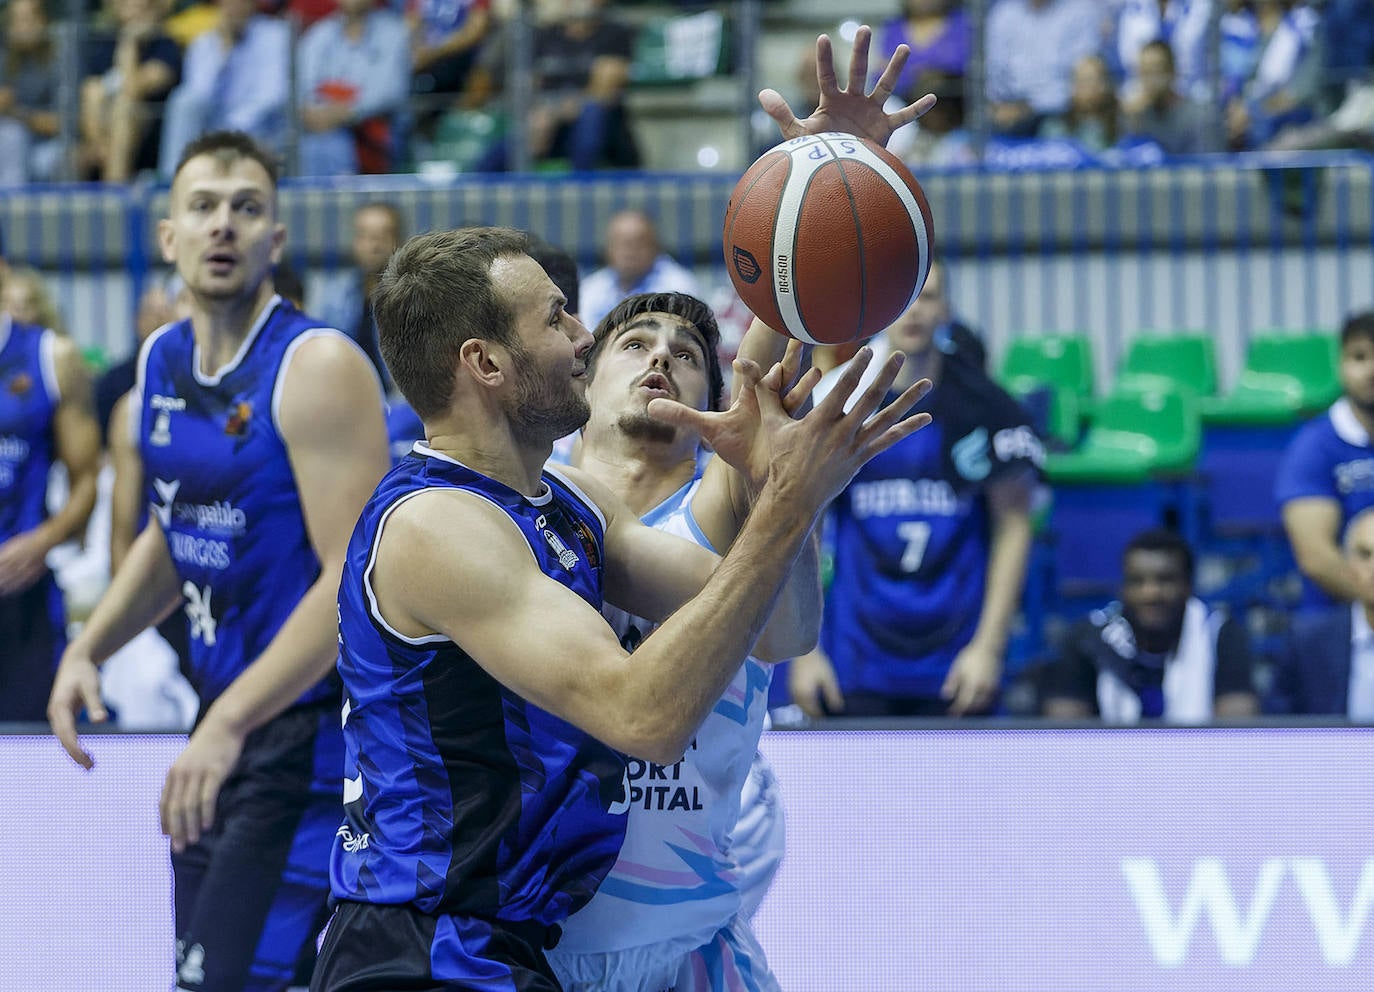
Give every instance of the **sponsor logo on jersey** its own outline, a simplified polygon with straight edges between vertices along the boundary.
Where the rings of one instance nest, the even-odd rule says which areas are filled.
[[[12,462],[21,462],[27,459],[31,450],[29,442],[17,436],[6,434],[0,436],[0,459]]]
[[[980,481],[990,475],[991,465],[989,457],[989,441],[988,430],[984,427],[978,427],[952,445],[951,456],[954,466],[961,476],[970,481]]]
[[[852,484],[850,488],[851,507],[856,518],[917,515],[930,516],[953,516],[959,512],[958,498],[952,486],[946,480],[926,479],[892,478]]]
[[[238,402],[232,409],[225,426],[224,431],[226,435],[240,437],[247,434],[250,420],[252,415],[252,404],[248,402]]]
[[[591,528],[584,521],[574,518],[571,522],[572,529],[581,546],[585,559],[593,569],[599,569],[601,565],[600,549],[595,535]]]
[[[6,387],[8,392],[15,396],[23,396],[30,392],[33,386],[33,379],[28,373],[20,371],[14,374],[7,380]]]
[[[1369,491],[1374,488],[1374,459],[1361,458],[1355,460],[1339,463],[1334,467],[1334,475],[1338,491],[1343,494]]]
[[[154,446],[168,446],[171,442],[171,413],[185,410],[186,402],[184,398],[154,394],[150,401],[150,408],[157,412],[154,425],[149,435],[149,443]]]
[[[351,854],[370,847],[370,833],[365,832],[360,835],[353,834],[350,827],[346,824],[338,828],[336,835],[341,841],[344,851]]]
[[[153,481],[154,490],[160,502],[151,506],[151,511],[165,532],[170,528],[172,511],[176,495],[181,484],[180,480],[167,481],[156,477]]]
[[[200,530],[223,534],[242,534],[246,527],[246,513],[228,501],[215,501],[210,503],[199,504],[183,502],[176,505],[173,515],[178,523],[194,527]]]

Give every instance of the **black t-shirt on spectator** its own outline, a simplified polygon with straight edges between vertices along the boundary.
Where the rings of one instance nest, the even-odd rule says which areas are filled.
[[[137,45],[138,60],[141,65],[153,60],[164,63],[173,71],[173,87],[180,78],[182,65],[182,51],[175,41],[165,34],[155,34],[141,40]],[[85,68],[87,76],[101,76],[113,68],[117,43],[116,35],[106,33],[96,35],[89,40]],[[165,98],[165,93],[157,99]]]
[[[631,27],[604,19],[587,38],[571,39],[559,25],[543,28],[536,32],[533,44],[533,71],[539,82],[539,91],[544,94],[583,90],[590,79],[593,64],[599,57],[618,57],[630,59],[633,51],[634,32]]]

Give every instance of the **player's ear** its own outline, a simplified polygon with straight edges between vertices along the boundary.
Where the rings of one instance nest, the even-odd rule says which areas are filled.
[[[474,337],[468,339],[460,346],[458,367],[479,385],[489,388],[499,387],[507,381],[507,374],[512,357],[507,350],[492,342],[481,338]]]
[[[163,261],[170,264],[175,264],[174,245],[174,229],[170,219],[159,219],[157,227],[157,237]]]
[[[286,226],[282,223],[275,223],[272,236],[273,242],[273,248],[271,258],[274,266],[280,264],[282,257],[286,241],[287,231]]]

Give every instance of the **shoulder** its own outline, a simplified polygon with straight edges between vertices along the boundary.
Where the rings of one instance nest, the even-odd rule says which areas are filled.
[[[586,505],[589,510],[600,518],[603,526],[608,529],[611,523],[622,516],[622,504],[611,488],[589,473],[568,464],[547,464],[544,475],[552,478]],[[632,516],[626,508],[623,512]]]

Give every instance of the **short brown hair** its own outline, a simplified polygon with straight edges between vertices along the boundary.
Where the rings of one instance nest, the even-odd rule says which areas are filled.
[[[525,254],[529,238],[522,232],[506,228],[466,228],[419,235],[407,241],[391,258],[371,296],[381,352],[398,388],[422,420],[444,413],[452,402],[453,374],[461,346],[474,336],[509,347],[517,347],[512,306],[494,287],[489,270],[497,258]]]
[[[263,167],[275,190],[279,181],[279,171],[275,156],[251,136],[243,131],[218,130],[204,133],[187,144],[182,153],[173,174],[173,181],[191,159],[204,155],[210,155],[220,160],[226,167],[235,160],[245,158],[255,161]]]

